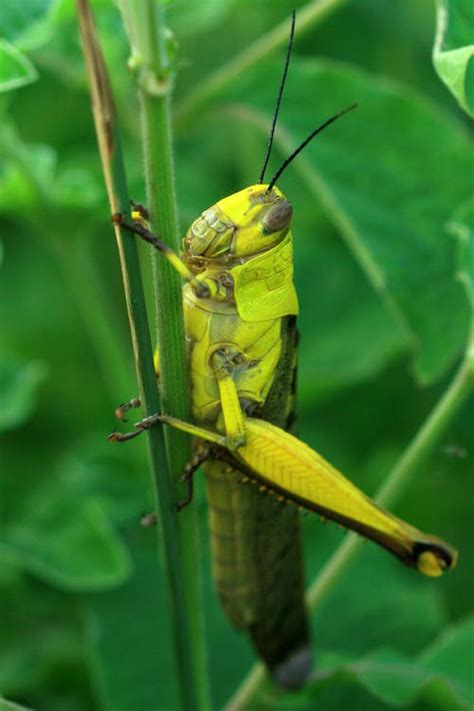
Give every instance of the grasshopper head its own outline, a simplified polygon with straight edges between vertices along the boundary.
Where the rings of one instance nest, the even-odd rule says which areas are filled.
[[[190,257],[199,257],[225,262],[244,259],[265,251],[280,243],[288,233],[292,215],[292,207],[280,190],[274,186],[270,191],[267,185],[257,184],[226,197],[204,212],[190,227],[184,241],[185,254]]]

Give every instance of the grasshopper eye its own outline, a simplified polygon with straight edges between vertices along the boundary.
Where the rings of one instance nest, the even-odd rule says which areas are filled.
[[[287,227],[290,223],[292,215],[292,205],[286,200],[282,199],[275,203],[264,216],[262,220],[263,229],[265,233],[273,233],[282,230]]]

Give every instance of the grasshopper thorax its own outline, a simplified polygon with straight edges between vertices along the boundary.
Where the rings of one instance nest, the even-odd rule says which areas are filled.
[[[256,255],[271,249],[281,242],[288,235],[292,214],[292,207],[280,190],[274,186],[270,191],[266,185],[257,184],[244,189],[221,200],[205,211],[191,225],[184,239],[184,256],[190,267],[199,270],[206,267],[210,262],[217,264],[241,263]]]

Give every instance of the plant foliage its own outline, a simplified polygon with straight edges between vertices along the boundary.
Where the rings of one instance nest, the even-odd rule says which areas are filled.
[[[0,438],[2,516],[0,520],[0,695],[0,709],[33,708],[86,710],[174,709],[177,702],[162,574],[156,567],[154,537],[138,523],[151,504],[143,442],[116,449],[105,441],[116,405],[136,393],[116,254],[94,136],[72,0],[3,0],[0,27],[0,210],[3,257],[0,275]],[[437,35],[431,3],[345,2],[297,38],[270,172],[322,119],[355,100],[360,107],[315,141],[284,175],[279,184],[293,204],[297,284],[301,302],[300,425],[302,436],[368,491],[373,492],[433,407],[465,350],[474,313],[473,157],[467,122],[474,109],[472,3],[456,0],[439,2]],[[421,580],[368,544],[313,618],[317,668],[311,686],[291,698],[268,688],[261,689],[252,708],[383,708],[466,709],[474,707],[472,683],[472,505],[467,495],[474,458],[473,399],[466,403],[397,506],[397,513],[452,542],[460,551],[459,567],[442,581]],[[175,41],[177,192],[182,232],[197,214],[221,197],[257,180],[284,50],[259,60],[194,107],[187,99],[223,65],[286,18],[298,2],[252,3],[248,0],[205,3],[177,0],[165,4]],[[199,486],[195,500],[200,522],[200,547],[204,569],[209,670],[215,708],[221,708],[254,660],[246,639],[230,629],[218,607],[210,578],[204,494]],[[96,0],[93,4],[117,100],[132,195],[144,199],[135,96],[127,69],[128,44],[119,12],[111,1]],[[309,575],[315,574],[341,540],[341,531],[307,516],[304,526]]]

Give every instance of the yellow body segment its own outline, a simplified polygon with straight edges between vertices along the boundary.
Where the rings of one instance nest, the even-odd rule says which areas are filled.
[[[188,341],[192,394],[192,410],[193,418],[196,422],[215,426],[220,431],[225,432],[222,420],[222,406],[216,374],[212,364],[212,357],[215,352],[225,349],[236,359],[232,377],[237,387],[239,398],[245,403],[254,407],[263,404],[272,384],[275,371],[279,360],[281,347],[280,332],[281,328],[280,319],[249,323],[241,320],[234,305],[223,303],[214,303],[212,312],[209,308],[210,304],[198,298],[187,284],[183,289],[186,332]]]

